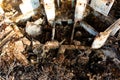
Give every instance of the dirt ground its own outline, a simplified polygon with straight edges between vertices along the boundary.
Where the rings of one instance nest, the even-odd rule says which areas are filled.
[[[5,19],[9,16],[12,21],[16,16],[11,17],[15,12],[14,10],[19,11],[19,9],[16,4],[15,6],[10,5],[6,7],[7,1],[8,0],[5,0],[6,4],[4,3],[3,7],[6,14],[4,15],[0,15],[0,80],[120,80],[120,30],[114,35],[116,36],[110,36],[102,47],[98,49],[91,49],[91,45],[95,37],[87,32],[87,31],[78,24],[75,28],[74,37],[72,41],[70,40],[73,27],[73,23],[67,23],[68,19],[70,19],[74,20],[74,13],[75,7],[71,8],[70,3],[66,1],[65,0],[59,9],[56,5],[56,21],[60,19],[61,20],[61,24],[56,24],[55,29],[55,41],[52,41],[51,38],[52,31],[52,27],[47,21],[44,9],[42,3],[38,10],[39,13],[38,13],[27,20],[22,22],[21,21],[17,22],[6,22]],[[84,18],[85,23],[86,22],[94,28],[97,30],[95,31],[101,32],[108,28],[114,21],[120,18],[120,2],[119,0],[115,0],[114,4],[108,16],[111,17],[111,21],[106,19],[108,18],[100,14],[100,16],[95,16],[92,9],[90,9],[90,13]],[[42,29],[42,34],[36,37],[32,37],[28,35],[25,31],[25,29],[27,21],[33,22],[40,18],[43,20],[42,25],[41,23]],[[19,4],[22,2],[18,3]]]

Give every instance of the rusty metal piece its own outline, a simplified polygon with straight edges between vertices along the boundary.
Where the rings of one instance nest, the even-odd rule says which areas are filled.
[[[39,0],[21,0],[24,2],[18,6],[20,7],[22,13],[24,14],[28,14],[26,13],[31,12],[31,16],[35,14],[34,9],[37,9],[40,5]],[[29,7],[29,8],[28,9],[28,7]]]
[[[109,27],[104,31],[107,32],[111,31],[110,35],[113,36],[117,33],[116,32],[120,29],[120,19],[117,20]]]
[[[74,18],[75,17],[74,19],[74,23],[72,32],[71,37],[71,42],[73,40],[74,34],[74,30],[77,22],[82,20],[84,18],[84,14],[88,0],[78,0],[76,1],[75,14]]]
[[[74,23],[71,36],[71,42],[73,40],[74,36],[75,29],[76,23]]]
[[[90,6],[97,11],[106,16],[107,16],[115,0],[91,0]]]
[[[81,21],[80,24],[81,28],[82,27],[88,32],[94,36],[96,36],[98,33],[94,28],[85,22],[83,21]]]
[[[103,46],[110,34],[110,32],[100,32],[95,38],[92,44],[92,48],[95,49],[101,48]]]
[[[61,0],[57,0],[57,6],[60,7]]]
[[[52,34],[52,38],[50,39],[54,40],[55,36],[55,25],[56,25],[54,21],[53,23]]]
[[[63,19],[58,19],[54,22],[57,24],[62,25],[62,22],[66,22],[69,26],[69,24],[73,24],[73,20],[71,19],[67,19],[61,20]]]
[[[100,32],[95,38],[92,44],[92,48],[95,49],[101,48],[104,44],[110,35],[113,36],[114,36],[116,32],[120,29],[120,19],[119,19],[116,21],[109,27],[103,32]]]
[[[115,19],[114,18],[109,16],[105,16],[96,11],[92,11],[91,13],[96,17],[102,21],[104,21],[102,22],[108,21],[110,24],[115,22],[117,20]]]
[[[52,33],[52,40],[54,40],[55,34],[55,20],[54,22],[55,18],[55,5],[54,0],[44,0],[44,7],[46,14],[48,22],[53,26]]]
[[[105,16],[100,13],[97,11],[96,11],[91,7],[89,6],[91,5],[87,5],[86,8],[86,10],[84,14],[86,16],[90,14],[91,13],[96,17],[102,21],[103,22],[107,21],[109,24],[113,23],[117,20],[113,17],[111,16]]]
[[[55,5],[54,0],[44,0],[44,8],[46,13],[47,19],[50,24],[54,24],[53,23],[55,19]]]
[[[75,17],[74,15],[75,19],[74,18],[75,22],[74,20],[75,23],[82,20],[83,18],[83,17],[86,7],[88,0],[77,0],[75,10]]]

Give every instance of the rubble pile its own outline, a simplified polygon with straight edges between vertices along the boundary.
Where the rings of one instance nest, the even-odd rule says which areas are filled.
[[[119,0],[11,0],[0,0],[0,80],[119,80],[120,78],[120,19]]]

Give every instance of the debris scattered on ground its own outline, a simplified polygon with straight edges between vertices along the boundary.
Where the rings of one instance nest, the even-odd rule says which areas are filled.
[[[60,0],[5,0],[0,0],[0,80],[119,80],[120,78],[120,29],[120,1],[118,0]]]

